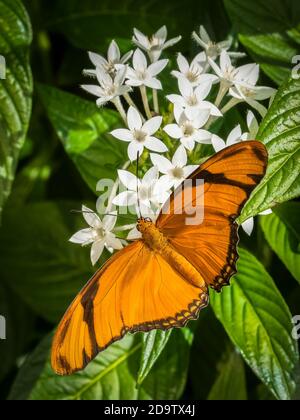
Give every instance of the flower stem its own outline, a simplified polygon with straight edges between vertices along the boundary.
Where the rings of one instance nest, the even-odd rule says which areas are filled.
[[[128,105],[134,107],[139,113],[144,123],[145,119],[144,116],[142,114],[139,110],[135,103],[132,99],[129,93],[128,93],[124,95],[124,99],[125,99]]]
[[[148,119],[151,119],[152,117],[151,111],[149,105],[146,89],[145,85],[140,87],[141,95],[142,99],[146,115]]]
[[[153,104],[155,113],[159,114],[159,106],[158,97],[158,93],[156,89],[153,89]]]
[[[232,98],[221,110],[222,114],[225,114],[226,113],[231,109],[238,104],[242,102],[241,100],[234,98]]]
[[[226,83],[222,82],[221,81],[219,91],[216,99],[215,104],[218,108],[222,102],[222,101],[224,97],[228,91],[228,85]]]
[[[114,99],[113,98],[112,102],[115,106],[117,110],[120,114],[126,126],[127,126],[127,120],[126,113],[122,104],[120,97],[118,97]]]

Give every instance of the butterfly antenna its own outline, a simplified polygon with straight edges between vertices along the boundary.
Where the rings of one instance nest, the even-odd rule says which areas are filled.
[[[74,209],[73,209],[69,211],[73,214],[95,214],[95,212],[91,211],[86,211]],[[107,213],[105,214],[100,214],[100,216],[105,216],[107,215],[112,216],[116,216],[116,215],[111,213]],[[125,218],[128,219],[129,217],[128,215],[124,216],[119,214],[117,216],[121,218]],[[131,218],[131,219],[136,221],[136,219],[133,215]]]
[[[140,201],[139,190],[139,164],[140,152],[138,152],[137,155],[136,173],[137,183],[137,201],[139,214],[139,218],[143,217],[142,216],[141,211]]]

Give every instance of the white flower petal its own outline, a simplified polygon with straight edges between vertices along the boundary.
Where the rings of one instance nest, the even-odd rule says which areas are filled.
[[[136,187],[138,180],[136,176],[130,172],[125,170],[118,170],[118,174],[120,181],[127,189],[131,190],[136,191]]]
[[[181,145],[180,145],[174,154],[172,161],[173,166],[177,167],[182,168],[187,164],[187,154],[185,148]]]
[[[82,213],[85,220],[88,224],[90,226],[93,228],[101,228],[102,226],[102,222],[98,215],[93,211],[87,207],[83,205],[82,208]]]
[[[267,112],[267,108],[258,102],[254,100],[247,98],[246,101],[250,106],[258,111],[262,117],[263,119],[266,116]]]
[[[106,246],[114,249],[115,250],[119,250],[123,249],[123,247],[122,243],[120,239],[116,238],[114,234],[109,234],[111,235],[107,235],[105,239],[105,244]]]
[[[182,129],[176,124],[170,124],[164,127],[164,131],[171,137],[175,139],[180,139],[183,135]]]
[[[177,94],[170,94],[172,95],[167,95],[166,97],[171,103],[176,104],[183,108],[185,107],[185,101],[183,97]]]
[[[132,133],[130,130],[124,129],[115,129],[117,130],[113,130],[110,134],[114,137],[120,140],[124,141],[129,142],[133,141],[134,138]]]
[[[100,240],[95,242],[94,242],[91,248],[91,252],[90,257],[91,255],[91,261],[94,266],[100,258],[103,252],[105,243],[104,244],[104,240]]]
[[[162,89],[162,85],[161,83],[157,78],[154,77],[144,80],[144,85],[148,87],[153,89],[160,90]]]
[[[210,82],[205,82],[198,86],[195,91],[195,94],[199,102],[203,101],[209,94],[211,90],[212,86],[212,83]]]
[[[241,142],[242,132],[240,124],[233,129],[229,135],[226,143],[227,145],[228,146]]]
[[[183,97],[189,97],[193,95],[194,91],[193,92],[193,87],[191,83],[185,79],[184,78],[180,78],[178,81],[178,84],[180,92]]]
[[[137,202],[137,192],[131,191],[126,191],[119,194],[114,198],[113,203],[114,204],[117,206],[125,207],[129,207],[136,204]]]
[[[128,126],[131,131],[138,130],[140,130],[142,127],[142,120],[140,115],[136,108],[132,106],[130,106],[128,110],[127,117]]]
[[[212,140],[211,140],[213,147],[216,152],[218,152],[222,150],[226,147],[226,145],[225,141],[220,138],[220,137],[216,135],[212,135]]]
[[[237,71],[237,75],[236,79],[239,80],[245,81],[254,86],[255,85],[257,84],[259,77],[259,65],[258,65],[254,63],[252,64],[247,64],[238,68]]]
[[[95,66],[95,67],[106,66],[108,64],[106,59],[102,56],[98,54],[91,52],[88,53],[88,54],[91,61]]]
[[[158,154],[151,153],[150,155],[151,159],[153,165],[156,166],[161,173],[166,174],[168,173],[168,171],[173,169],[173,166],[171,162],[165,157]]]
[[[76,244],[80,244],[85,245],[93,242],[94,240],[93,231],[91,228],[87,228],[79,231],[72,236],[69,240],[71,242]]]
[[[121,59],[121,63],[124,64],[132,57],[133,53],[132,49],[131,51],[127,52]]]
[[[197,130],[197,131],[193,136],[194,141],[199,142],[197,143],[207,144],[211,144],[211,141],[212,135],[209,131],[200,129],[202,130]]]
[[[108,60],[111,62],[116,63],[120,61],[120,52],[119,48],[117,44],[113,39],[112,42],[110,44],[108,51]]]
[[[103,221],[103,228],[107,231],[112,231],[116,224],[117,220],[117,212],[115,211],[109,214],[104,216]]]
[[[142,185],[151,185],[152,182],[158,179],[158,168],[154,166],[148,170],[144,176],[142,181]]]
[[[195,146],[195,139],[194,141],[193,137],[184,137],[180,139],[181,143],[187,150],[192,151],[194,150]]]
[[[81,85],[81,88],[91,94],[98,97],[102,97],[104,94],[103,90],[100,86],[94,85]]]
[[[148,67],[148,72],[152,75],[150,76],[155,76],[162,72],[167,65],[169,60],[167,59],[163,59],[165,60],[160,60],[152,64]]]
[[[128,156],[131,162],[133,162],[137,160],[142,154],[144,150],[144,145],[141,143],[136,142],[138,141],[134,141],[130,143],[128,147]]]
[[[165,25],[163,26],[154,34],[154,38],[156,38],[162,41],[163,44],[166,41],[167,37],[167,27]]]
[[[179,67],[180,72],[184,74],[188,72],[189,70],[189,64],[186,58],[180,53],[179,52],[177,59],[178,69]]]
[[[179,42],[182,38],[182,36],[178,36],[176,37],[171,39],[166,42],[165,43],[162,48],[164,50],[170,47],[171,47]]]
[[[220,66],[223,73],[228,72],[226,71],[232,67],[232,66],[230,57],[227,52],[223,50],[220,57]]]
[[[251,236],[252,233],[254,228],[254,217],[250,218],[243,223],[242,224],[241,226],[248,236]]]
[[[184,177],[185,179],[187,178],[196,171],[199,167],[198,165],[189,165],[184,168],[183,169],[184,173]]]
[[[139,29],[134,28],[134,34],[136,38],[136,39],[143,47],[147,49],[149,46],[149,42],[148,37],[138,30]]]
[[[133,66],[135,70],[145,70],[147,67],[147,62],[145,54],[139,49],[136,49],[136,50],[133,55]]]
[[[154,137],[148,137],[145,142],[144,144],[147,149],[156,152],[163,153],[168,151],[168,149],[166,145],[160,140]]]
[[[142,128],[142,131],[146,133],[151,136],[152,135],[156,133],[159,129],[162,123],[163,119],[161,116],[156,116],[158,117],[154,117],[145,122],[145,123]]]

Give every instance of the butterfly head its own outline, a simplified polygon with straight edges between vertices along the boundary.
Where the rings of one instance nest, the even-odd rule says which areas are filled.
[[[142,217],[138,219],[137,226],[138,231],[142,233],[142,234],[147,231],[153,226],[153,223],[151,219],[149,218],[144,218]]]

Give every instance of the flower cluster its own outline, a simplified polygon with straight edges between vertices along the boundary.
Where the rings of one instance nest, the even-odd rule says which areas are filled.
[[[169,40],[165,25],[149,38],[135,28],[132,40],[135,49],[122,56],[116,42],[112,40],[106,57],[90,52],[89,56],[94,68],[84,70],[84,74],[93,77],[97,83],[82,85],[83,89],[97,98],[96,102],[99,107],[111,103],[120,114],[124,125],[114,130],[110,134],[115,140],[128,143],[128,160],[118,172],[118,177],[112,190],[103,218],[84,206],[82,211],[89,228],[83,230],[74,235],[70,240],[83,246],[92,244],[91,251],[92,264],[96,264],[105,248],[111,252],[122,248],[128,240],[139,238],[139,233],[133,224],[118,226],[117,220],[122,208],[128,208],[138,216],[150,217],[154,219],[173,190],[181,184],[197,167],[201,159],[230,145],[249,139],[255,139],[259,125],[257,119],[265,116],[267,109],[263,101],[274,98],[274,89],[257,85],[259,78],[259,66],[254,63],[238,66],[236,61],[245,55],[230,50],[232,42],[228,40],[217,43],[212,41],[205,29],[201,25],[199,33],[193,33],[193,39],[201,49],[191,62],[180,53],[176,56],[178,69],[171,71],[171,75],[176,81],[179,91],[164,96],[162,81],[166,74],[169,60],[161,57],[166,49],[175,45],[181,40],[180,36]],[[245,124],[248,131],[243,133],[241,125],[230,127],[228,136],[225,140],[214,134],[225,114],[241,103],[246,104],[249,108]],[[242,227],[251,236],[254,224],[253,219],[249,219]],[[118,193],[120,185],[124,190]],[[137,104],[142,103],[142,109]]]

